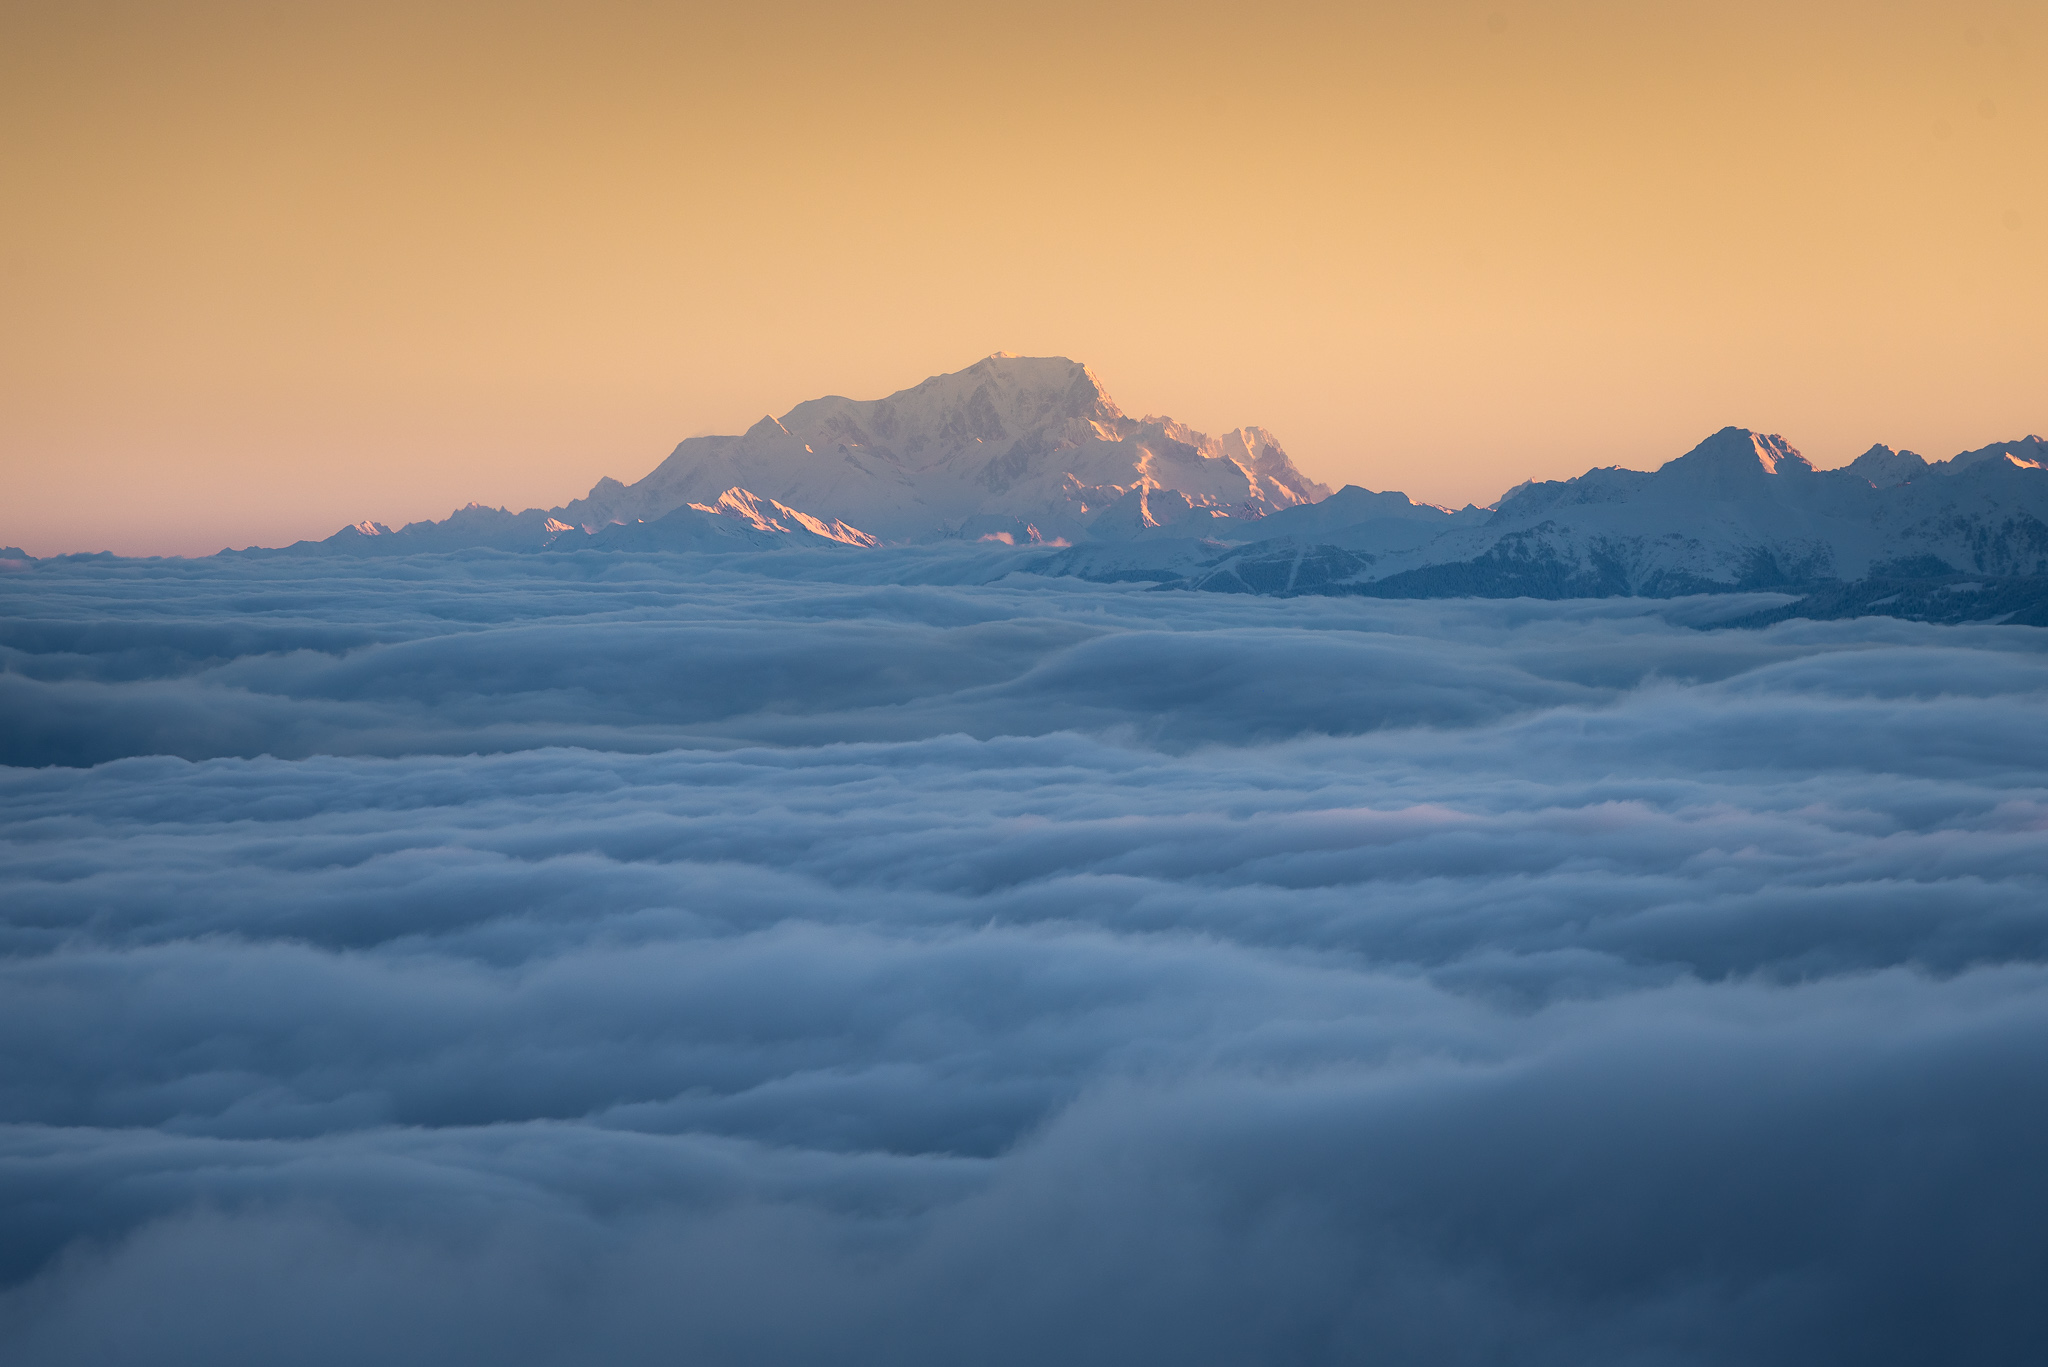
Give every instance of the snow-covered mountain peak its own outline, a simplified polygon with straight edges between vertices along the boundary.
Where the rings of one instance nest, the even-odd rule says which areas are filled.
[[[843,443],[851,447],[888,450],[921,467],[924,455],[970,443],[1005,444],[1023,440],[1041,446],[1068,444],[1096,435],[1097,425],[1113,424],[1124,415],[1086,366],[1063,357],[1022,357],[997,352],[958,372],[936,376],[880,399],[861,401],[833,395],[799,404],[782,417],[780,426],[790,435],[820,450]]]
[[[1906,483],[1923,475],[1928,467],[1924,458],[1909,450],[1897,450],[1879,442],[1843,468],[1848,472],[1869,481],[1873,487],[1887,488]]]
[[[1169,580],[1237,592],[1502,593],[1687,593],[1806,584],[1873,573],[2048,575],[2048,441],[2030,435],[1930,464],[1913,452],[1876,444],[1844,468],[1819,472],[1781,437],[1728,426],[1654,471],[1601,466],[1571,479],[1518,484],[1494,508],[1451,511],[1351,486],[1336,494],[1301,475],[1268,430],[1249,425],[1212,437],[1165,416],[1128,417],[1084,366],[1064,358],[994,355],[879,400],[817,399],[737,435],[692,437],[635,485],[601,479],[588,496],[562,508],[516,513],[471,503],[440,522],[350,526],[322,545],[347,555],[471,549],[690,552],[846,547],[945,540],[1068,547],[1060,572]]]
[[[1752,474],[1808,474],[1814,472],[1811,463],[1780,436],[1731,426],[1722,429],[1700,443],[1688,453],[1660,467],[1659,474],[1667,472],[1704,475],[1714,479]]]
[[[2020,440],[1996,442],[1981,448],[1963,452],[1940,464],[1951,472],[1963,470],[1990,461],[2000,461],[2004,457],[2020,468],[2048,468],[2048,441],[2038,435],[2030,435]]]
[[[1046,539],[1136,535],[1189,516],[1206,523],[1229,519],[1234,527],[1328,495],[1327,487],[1302,475],[1269,432],[1250,426],[1213,438],[1166,418],[1131,419],[1087,366],[1065,357],[1025,357],[1000,352],[875,400],[830,396],[800,403],[776,420],[764,418],[742,435],[688,438],[646,478],[631,486],[603,480],[585,497],[552,512],[583,527],[656,519],[689,502],[708,507],[734,486],[853,523],[898,542],[1040,533]]]

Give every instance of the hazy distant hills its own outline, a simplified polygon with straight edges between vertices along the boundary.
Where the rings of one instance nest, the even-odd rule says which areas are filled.
[[[850,552],[879,547],[996,542],[1046,553],[1000,568],[1185,590],[1280,595],[1605,597],[1775,589],[1807,593],[1811,611],[1888,611],[2033,620],[2048,575],[2048,442],[2035,435],[1933,461],[1879,444],[1841,470],[1819,471],[1780,437],[1729,426],[1651,472],[1599,467],[1573,479],[1520,484],[1492,507],[1451,510],[1349,485],[1336,493],[1302,475],[1269,432],[1249,426],[1212,438],[1168,417],[1125,415],[1084,364],[1000,353],[878,400],[816,398],[733,436],[692,437],[637,483],[601,479],[588,495],[556,508],[514,512],[477,505],[396,530],[363,521],[323,541],[243,554],[394,555],[449,551],[745,551],[805,547]]]

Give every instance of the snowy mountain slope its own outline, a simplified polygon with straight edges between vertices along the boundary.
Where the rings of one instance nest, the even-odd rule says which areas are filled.
[[[1259,540],[1286,537],[1302,543],[1335,545],[1345,549],[1379,554],[1421,546],[1454,528],[1485,525],[1492,511],[1468,505],[1458,511],[1414,502],[1404,493],[1370,491],[1348,484],[1325,500],[1276,512],[1256,525]]]
[[[1889,488],[1922,477],[1930,467],[1923,457],[1911,451],[1895,449],[1881,443],[1874,445],[1844,468],[1878,488]]]
[[[736,486],[725,490],[709,504],[693,503],[685,506],[697,512],[743,523],[759,532],[797,538],[807,537],[861,547],[872,547],[880,544],[878,538],[836,519],[828,520],[804,513],[771,499],[765,499],[745,489]]]
[[[609,522],[649,519],[736,485],[847,521],[893,542],[1008,536],[1015,542],[1131,537],[1193,517],[1206,526],[1227,517],[1239,522],[1327,497],[1327,488],[1301,475],[1269,432],[1249,427],[1212,438],[1167,418],[1124,415],[1086,366],[1058,357],[1025,358],[1000,353],[876,401],[829,397],[801,403],[780,418],[765,417],[742,435],[687,439],[649,475],[631,486],[604,479],[585,497],[551,512],[558,519],[593,529]]]
[[[1880,445],[1840,470],[1819,472],[1782,438],[1730,427],[1653,472],[1600,467],[1570,480],[1521,484],[1492,510],[1426,511],[1403,497],[1349,489],[1322,504],[1273,516],[1258,526],[1300,532],[1222,547],[1203,560],[1184,547],[1143,565],[1126,556],[1115,575],[1214,591],[1291,594],[1349,592],[1394,596],[1565,596],[1653,595],[1820,584],[1914,567],[1913,573],[2028,576],[2048,573],[2048,445],[2033,436],[1935,463]],[[1048,573],[1093,574],[1088,559],[1074,552],[1043,562]]]
[[[406,524],[395,530],[369,519],[352,525],[319,542],[300,542],[282,549],[296,553],[315,552],[346,554],[387,555],[470,549],[528,551],[542,548],[569,526],[553,519],[545,510],[529,509],[517,514],[473,502],[439,521],[424,520]]]
[[[1381,558],[1368,578],[1489,559],[1504,571],[1548,565],[1571,581],[1618,591],[1659,593],[1718,587],[1756,587],[1857,578],[1899,559],[1933,558],[1955,569],[2000,574],[2048,572],[2048,479],[2040,468],[2002,450],[1926,466],[1913,478],[1907,453],[1871,452],[1841,470],[1820,472],[1780,438],[1730,427],[1652,473],[1600,468],[1571,480],[1524,485],[1506,496],[1483,527],[1454,530],[1424,548]]]
[[[1328,496],[1329,488],[1303,476],[1269,432],[1249,426],[1213,438],[1168,418],[1126,416],[1085,366],[1067,359],[999,354],[875,401],[828,397],[800,403],[779,419],[766,415],[741,435],[688,438],[646,477],[631,485],[605,477],[586,496],[556,508],[511,511],[472,504],[443,520],[410,523],[396,531],[364,520],[319,543],[298,543],[335,553],[390,554],[470,548],[563,549],[585,534],[606,545],[647,540],[653,533],[605,535],[609,525],[651,525],[690,507],[737,519],[758,531],[860,545],[984,539],[1020,544],[1199,536],[1248,539],[1247,527],[1270,513],[1303,507]],[[660,535],[673,538],[694,521],[683,517]],[[726,531],[706,523],[702,535],[721,542]]]
[[[841,545],[866,548],[879,544],[876,538],[836,520],[828,522],[738,488],[725,489],[711,504],[685,504],[654,520],[607,524],[592,534],[569,528],[550,548],[652,551],[772,549],[790,546]]]
[[[2037,436],[1989,445],[1940,462],[1878,444],[1841,470],[1819,471],[1780,437],[1729,426],[1652,471],[1598,467],[1572,479],[1523,483],[1490,509],[1449,510],[1350,485],[1335,494],[1301,474],[1269,433],[1252,426],[1211,438],[1167,417],[1125,415],[1086,366],[1064,358],[998,354],[880,399],[814,398],[737,435],[690,438],[636,484],[602,479],[587,496],[555,509],[512,512],[472,505],[443,520],[390,529],[366,521],[298,551],[376,555],[459,549],[697,549],[978,542],[1056,548],[1034,564],[1040,573],[1258,594],[1361,593],[1392,596],[1669,594],[1820,585],[1889,574],[2048,575],[2048,442]]]
[[[604,525],[590,531],[533,508],[517,514],[472,503],[443,520],[414,522],[394,531],[373,521],[355,524],[320,542],[301,542],[273,553],[254,549],[243,554],[282,554],[399,555],[473,549],[515,551],[595,549],[634,550],[739,550],[839,544],[854,547],[873,547],[878,539],[839,520],[818,517],[733,486],[703,503],[685,503],[652,520]]]
[[[1524,484],[1503,498],[1485,525],[1453,532],[1417,552],[1386,557],[1369,577],[1376,579],[1423,567],[1453,565],[1487,557],[1505,573],[1525,573],[1545,564],[1569,580],[1614,591],[1671,592],[1699,586],[1820,579],[1862,572],[1880,547],[1875,521],[1879,499],[1870,480],[1855,475],[1821,475],[1782,439],[1730,427],[1652,472],[1600,467],[1570,480]]]
[[[2017,441],[1999,442],[1959,454],[1943,464],[1954,472],[2003,457],[2011,464],[2020,467],[2048,468],[2048,440],[2035,434]]]
[[[1200,539],[1172,535],[1185,521],[1149,543],[1136,539],[1115,545],[1099,541],[1077,546],[1045,562],[1048,572],[1107,581],[1133,580],[1184,581],[1187,586],[1214,591],[1279,594],[1304,592],[1365,573],[1380,555],[1427,546],[1452,528],[1485,524],[1491,512],[1469,506],[1456,512],[1410,500],[1404,493],[1371,491],[1349,484],[1321,502],[1284,509],[1253,523],[1216,522],[1205,530],[1256,534],[1254,541],[1234,543],[1217,534]]]

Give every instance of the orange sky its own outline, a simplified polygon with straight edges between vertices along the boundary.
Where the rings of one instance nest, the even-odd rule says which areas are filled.
[[[134,4],[5,0],[0,35],[0,545],[185,554],[327,534],[349,520],[437,517],[463,501],[552,506],[606,475],[637,479],[687,434],[733,430],[823,392],[872,397],[999,349],[1087,360],[1128,410],[1170,413],[1204,429],[1267,425],[1310,474],[1457,504],[1598,464],[1656,465],[1726,422],[1780,431],[1824,466],[1882,440],[1937,456],[2048,426],[2048,5],[2029,3],[1449,3],[1383,5],[815,4]]]

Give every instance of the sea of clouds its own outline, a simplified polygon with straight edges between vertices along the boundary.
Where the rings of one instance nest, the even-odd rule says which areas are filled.
[[[999,575],[998,552],[739,557],[469,555],[386,561],[47,562],[0,581],[0,1359],[34,1363],[984,1363],[1787,1364],[2028,1362],[2048,1332],[2048,631],[1874,619],[1715,630],[1765,599],[1539,602],[1235,598]]]

